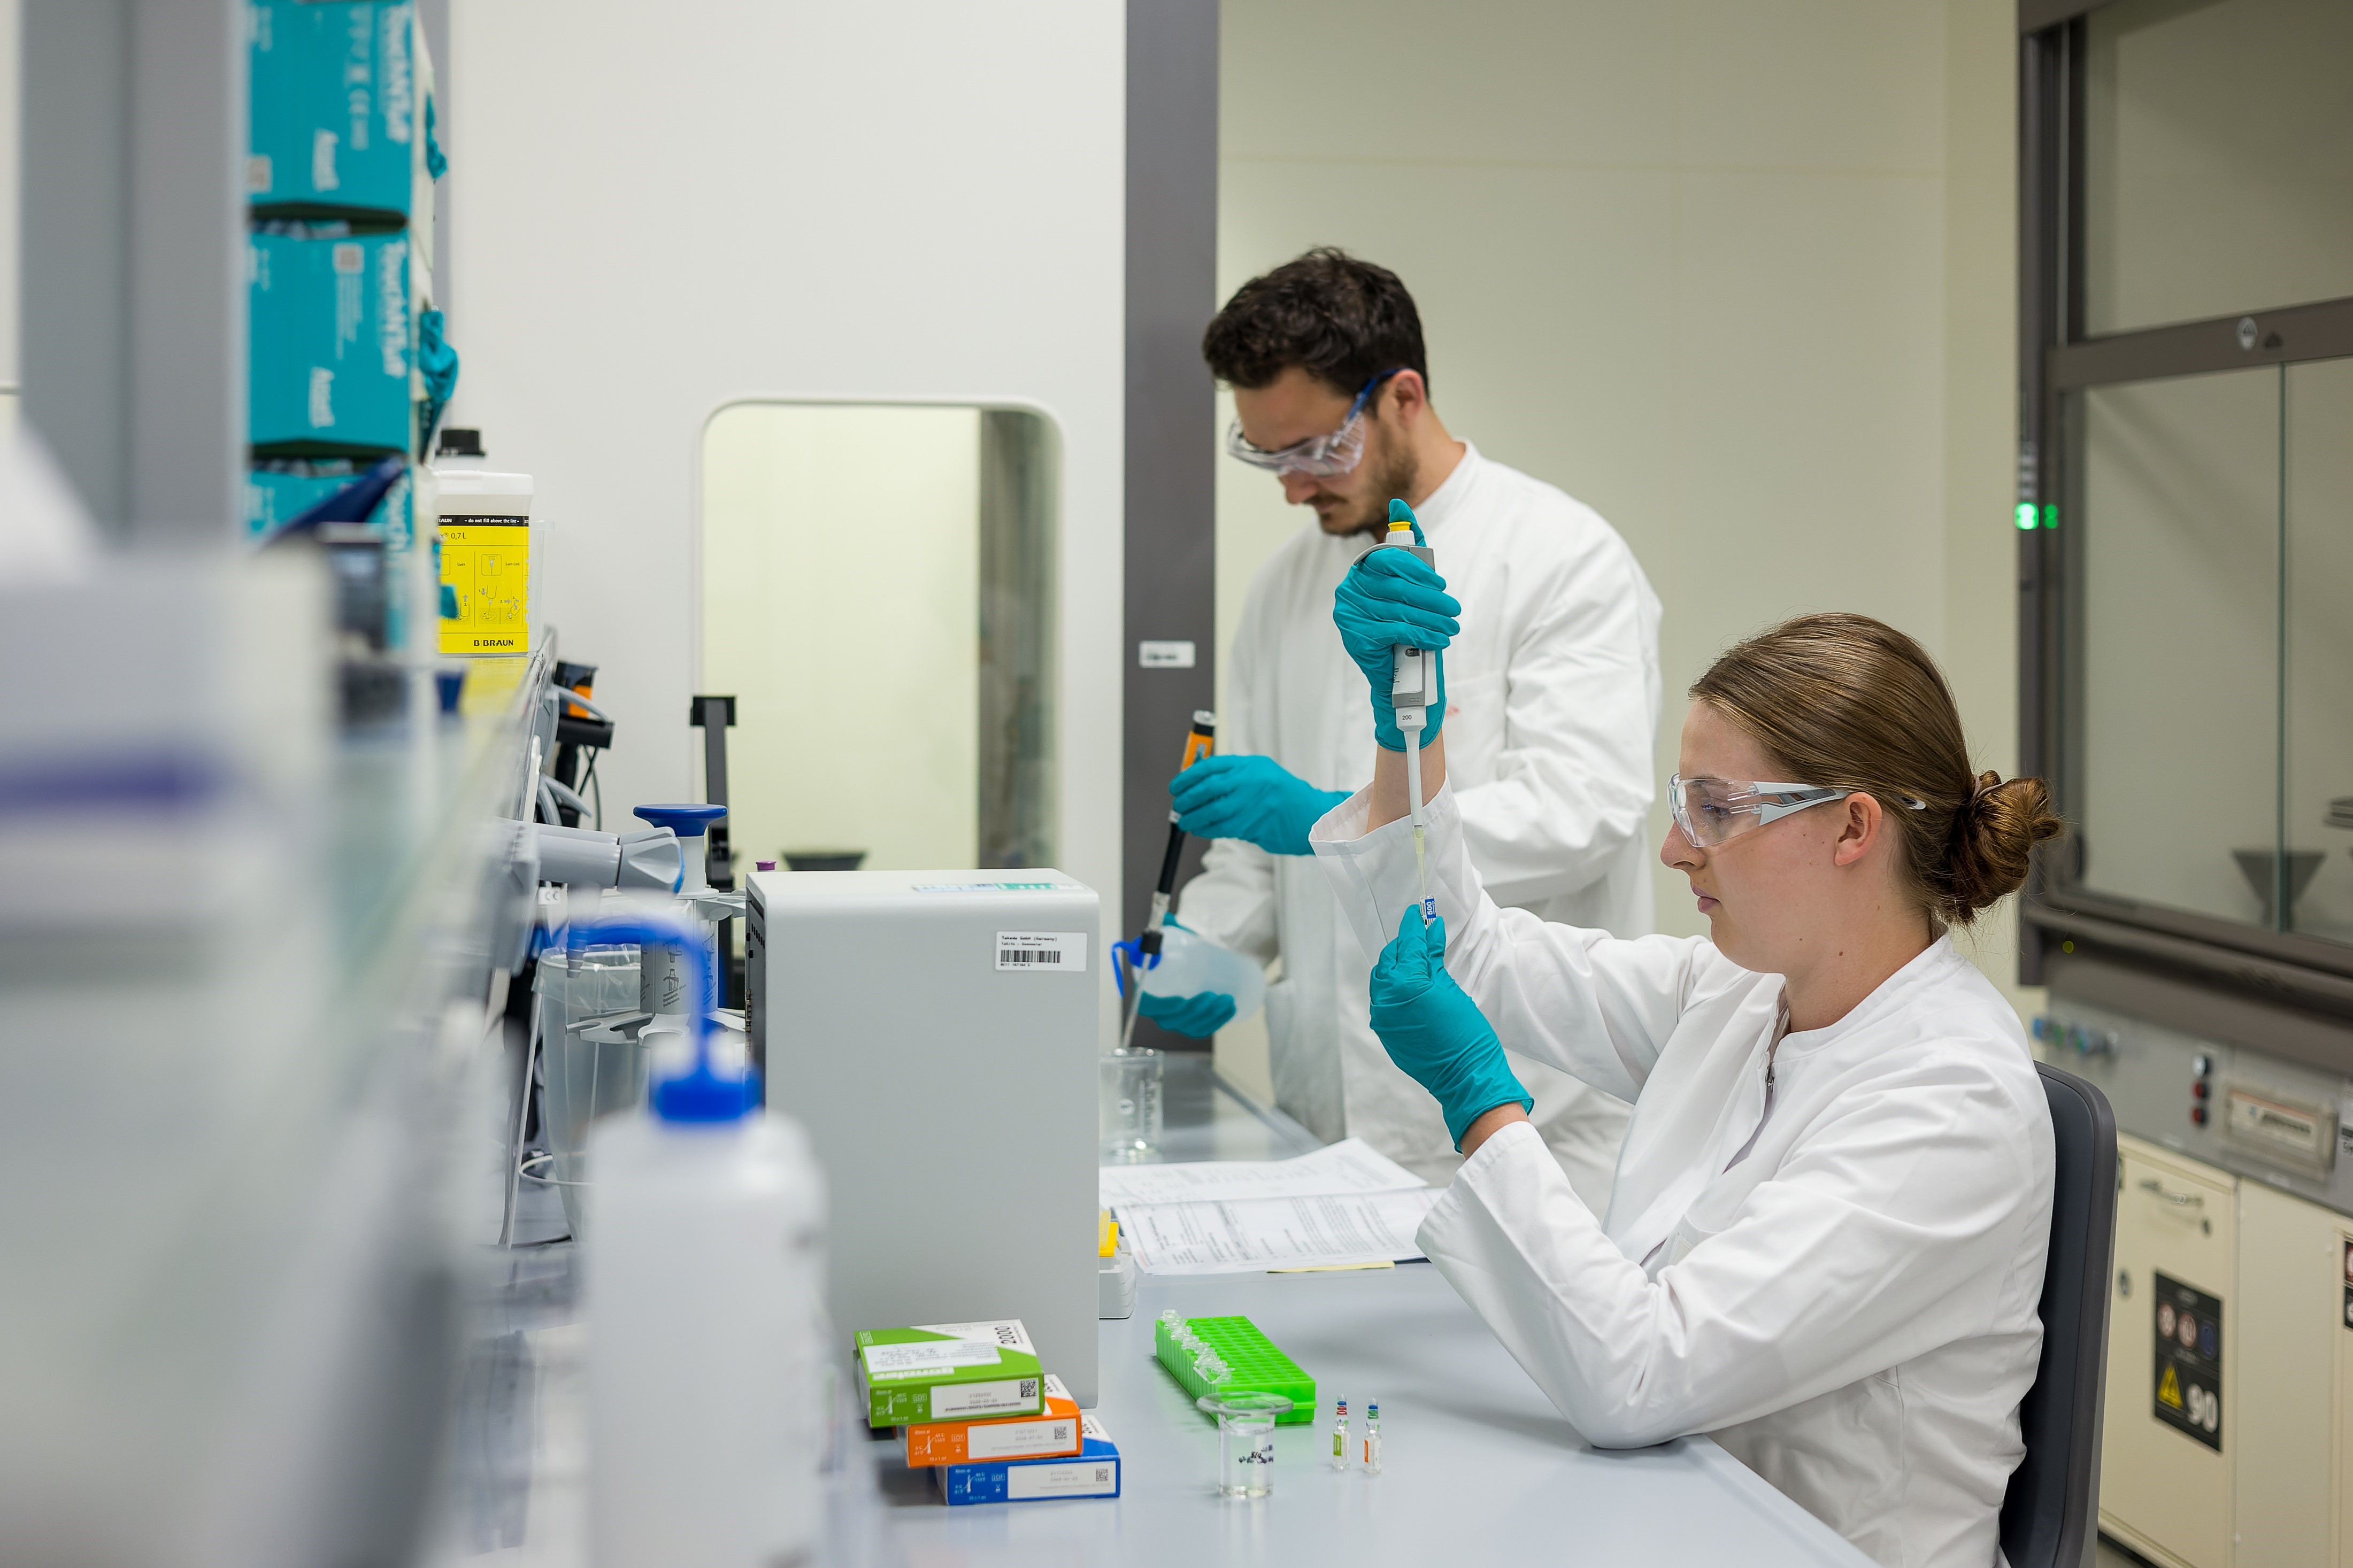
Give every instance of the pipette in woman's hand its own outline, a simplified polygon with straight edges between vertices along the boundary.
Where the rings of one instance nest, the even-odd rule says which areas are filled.
[[[1398,730],[1405,738],[1407,785],[1417,868],[1418,900],[1425,922],[1435,918],[1434,901],[1427,893],[1426,863],[1427,824],[1419,752],[1419,736],[1426,728],[1428,706],[1437,699],[1437,650],[1400,643],[1396,648],[1391,699]],[[1410,508],[1402,499],[1391,499],[1388,510],[1388,531],[1384,546],[1407,549],[1434,569],[1434,550],[1415,542],[1415,517]]]

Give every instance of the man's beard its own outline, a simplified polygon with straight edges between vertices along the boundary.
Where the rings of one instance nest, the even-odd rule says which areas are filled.
[[[1390,498],[1402,498],[1414,492],[1418,480],[1419,466],[1416,454],[1401,441],[1392,441],[1388,431],[1377,426],[1366,455],[1371,468],[1372,486],[1365,496],[1366,514],[1359,518],[1349,534],[1378,538],[1385,534],[1388,524],[1388,503]]]

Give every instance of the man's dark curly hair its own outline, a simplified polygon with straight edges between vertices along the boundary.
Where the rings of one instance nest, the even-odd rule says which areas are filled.
[[[1420,374],[1427,386],[1428,372],[1421,325],[1413,299],[1395,273],[1335,247],[1319,247],[1241,286],[1205,331],[1201,352],[1218,381],[1252,391],[1269,385],[1288,367],[1299,367],[1344,395],[1353,397],[1373,376],[1408,367]]]

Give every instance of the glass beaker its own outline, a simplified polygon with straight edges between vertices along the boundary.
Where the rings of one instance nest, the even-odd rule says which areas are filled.
[[[1162,1052],[1146,1047],[1106,1051],[1099,1058],[1099,1103],[1100,1154],[1108,1161],[1140,1161],[1156,1154],[1164,1129],[1163,1083],[1164,1059]]]
[[[1284,1396],[1264,1393],[1239,1392],[1208,1394],[1197,1400],[1197,1407],[1219,1417],[1219,1447],[1217,1489],[1220,1496],[1238,1499],[1258,1499],[1271,1494],[1275,1454],[1273,1433],[1277,1418],[1292,1410],[1294,1402]]]

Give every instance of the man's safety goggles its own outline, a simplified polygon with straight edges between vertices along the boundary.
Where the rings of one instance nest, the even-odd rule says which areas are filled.
[[[1759,781],[1736,782],[1704,778],[1684,781],[1678,773],[1669,780],[1670,809],[1674,824],[1693,845],[1711,848],[1751,829],[1820,804],[1841,799],[1858,791],[1845,787]],[[1900,795],[1897,798],[1908,810],[1926,811],[1926,802]]]
[[[1246,439],[1238,417],[1231,422],[1227,435],[1228,454],[1246,463],[1282,474],[1295,472],[1318,477],[1331,477],[1351,472],[1361,459],[1366,437],[1363,412],[1378,387],[1404,367],[1375,374],[1357,393],[1339,427],[1327,435],[1311,437],[1277,450],[1262,449]]]

